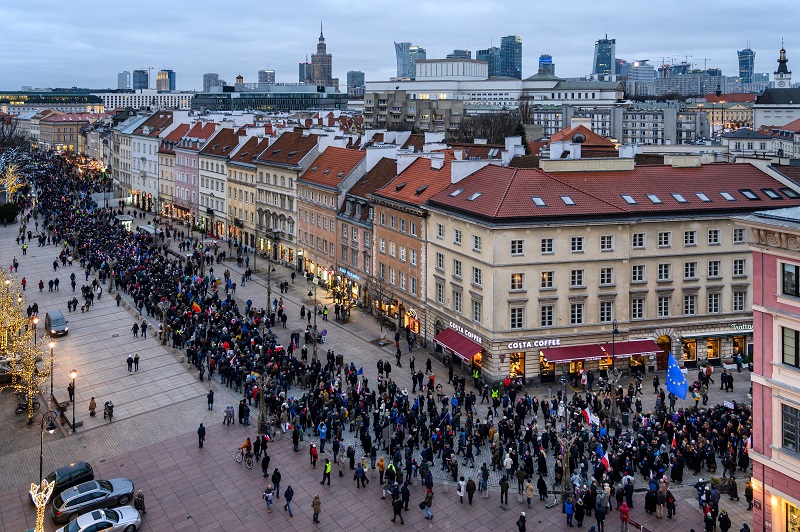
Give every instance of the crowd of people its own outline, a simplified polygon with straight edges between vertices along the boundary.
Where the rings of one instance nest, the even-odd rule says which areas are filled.
[[[570,393],[560,390],[552,396],[537,398],[520,382],[488,383],[477,373],[466,379],[450,372],[446,390],[434,377],[429,359],[424,372],[408,359],[414,385],[411,392],[391,378],[391,364],[381,361],[374,379],[330,350],[310,360],[298,332],[284,346],[270,328],[288,320],[282,298],[257,309],[249,299],[241,309],[233,295],[236,284],[222,262],[225,252],[205,245],[195,236],[166,228],[158,233],[126,229],[116,218],[125,207],[98,208],[89,195],[105,186],[90,175],[78,173],[73,165],[59,156],[35,155],[27,165],[29,183],[37,192],[35,205],[23,200],[21,235],[33,221],[42,232],[39,241],[63,246],[65,258],[78,258],[88,277],[95,275],[99,281],[84,291],[87,309],[100,286],[126,295],[140,313],[156,317],[161,341],[184,351],[200,375],[218,373],[222,384],[241,394],[239,422],[248,424],[250,406],[264,404],[269,422],[259,428],[269,438],[288,433],[297,452],[301,441],[314,441],[309,451],[312,460],[328,447],[334,462],[326,459],[324,483],[336,463],[340,477],[349,469],[357,486],[364,486],[368,469],[379,470],[382,494],[392,499],[393,520],[407,510],[414,480],[421,484],[425,496],[418,508],[433,520],[434,474],[438,467],[456,483],[462,499],[489,490],[490,471],[498,471],[501,502],[516,483],[518,493],[531,506],[535,498],[546,502],[548,493],[567,491],[559,503],[569,525],[593,517],[602,532],[606,515],[616,509],[624,523],[631,509],[643,502],[646,512],[671,519],[676,507],[671,487],[683,483],[684,470],[715,472],[720,462],[726,482],[738,501],[737,472],[749,471],[748,442],[752,425],[752,411],[745,405],[676,408],[676,399],[654,383],[655,408],[645,413],[641,400],[641,385],[612,391],[607,383],[600,389]],[[706,481],[698,482],[698,500],[707,521],[720,522],[719,492]],[[281,495],[279,471],[263,495],[268,504]],[[168,245],[173,238],[190,256],[171,252]],[[634,489],[646,488],[644,500],[634,500]],[[624,425],[615,410],[626,412],[631,423]],[[524,531],[524,512],[516,524]],[[215,277],[215,266],[222,271],[222,279]],[[291,512],[290,494],[285,507]],[[320,515],[316,498],[315,519]]]

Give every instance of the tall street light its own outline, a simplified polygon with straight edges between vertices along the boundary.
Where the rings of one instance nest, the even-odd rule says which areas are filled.
[[[615,418],[617,413],[617,399],[616,392],[618,383],[622,376],[622,372],[616,368],[614,364],[615,358],[615,338],[617,334],[619,334],[618,324],[617,320],[613,320],[612,325],[612,343],[611,366],[610,370],[608,372],[608,380],[610,388],[611,410],[611,414],[612,418]]]
[[[314,324],[312,333],[313,351],[313,361],[317,361],[317,294],[317,290],[318,286],[313,281],[313,276],[308,285],[309,289],[308,296],[311,297],[313,290],[313,295],[314,301],[313,310]]]
[[[38,336],[37,327],[40,320],[37,315],[32,318],[32,322],[34,326],[34,333],[35,347],[38,346]]]
[[[30,494],[37,510],[37,516],[35,532],[44,532],[44,515],[45,507],[53,491],[55,485],[55,481],[48,482],[43,476],[43,447],[44,435],[45,429],[51,435],[56,429],[55,420],[58,415],[55,411],[49,411],[42,415],[40,430],[41,435],[39,469],[39,479],[41,479],[39,484],[31,483]]]
[[[74,434],[76,430],[75,423],[75,399],[72,402],[72,431]],[[72,380],[73,392],[75,394],[75,380],[78,374],[77,370],[73,369],[70,373],[70,376]]]
[[[54,356],[54,351],[55,343],[52,339],[48,344],[50,349],[50,396],[52,401],[53,396],[54,386],[53,382]]]
[[[45,429],[49,434],[53,434],[57,428],[55,422],[58,415],[53,409],[43,414],[41,422],[40,433],[41,431],[40,455],[39,466],[39,479],[43,479],[43,447],[44,435]]]

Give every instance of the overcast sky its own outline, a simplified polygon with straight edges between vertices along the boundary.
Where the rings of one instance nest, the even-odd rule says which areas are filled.
[[[749,45],[756,53],[755,72],[774,72],[783,36],[791,70],[794,65],[800,80],[800,44],[791,30],[800,26],[800,8],[791,0],[728,0],[724,3],[708,0],[645,2],[609,0],[574,0],[570,2],[519,0],[406,0],[399,2],[376,2],[372,0],[267,0],[263,1],[219,0],[64,1],[40,0],[33,2],[0,2],[1,37],[0,90],[20,90],[21,86],[116,88],[118,71],[153,67],[152,87],[157,69],[168,68],[176,71],[178,90],[202,89],[202,73],[214,71],[231,84],[240,72],[247,82],[256,82],[258,69],[275,69],[277,82],[298,82],[298,63],[315,52],[321,19],[328,50],[333,56],[333,74],[345,86],[347,70],[363,70],[367,80],[385,80],[397,73],[393,42],[409,41],[427,49],[428,58],[442,58],[455,48],[480,49],[499,44],[503,35],[520,35],[523,39],[523,77],[536,73],[540,53],[552,54],[559,77],[583,76],[591,71],[594,41],[605,34],[616,39],[616,56],[627,60],[650,59],[652,64],[688,58],[698,67],[720,67],[725,75],[738,75],[736,51]]]

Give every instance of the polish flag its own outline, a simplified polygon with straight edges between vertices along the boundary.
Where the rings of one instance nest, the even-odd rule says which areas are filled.
[[[677,443],[676,438],[673,434],[673,438],[671,444],[673,449],[677,447]]]
[[[607,455],[604,450],[602,457],[601,455],[600,462],[606,467],[607,471],[610,467],[609,462]]]
[[[582,412],[582,414],[584,418],[586,423],[590,425],[591,423],[591,413],[588,407],[588,405]]]

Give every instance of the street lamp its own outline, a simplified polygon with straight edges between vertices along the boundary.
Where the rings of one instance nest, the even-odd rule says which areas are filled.
[[[614,369],[615,355],[615,338],[618,333],[619,335],[618,323],[615,318],[612,322],[612,347],[611,366],[612,370]]]
[[[40,320],[38,316],[34,316],[32,320],[34,327],[34,332],[35,348],[38,344],[38,341],[37,326]]]
[[[55,422],[58,416],[57,412],[52,410],[43,414],[41,422],[40,431],[41,440],[40,444],[39,479],[43,479],[43,447],[44,435],[45,429],[49,434],[53,434],[57,428]]]
[[[617,413],[617,397],[616,395],[618,383],[622,376],[622,372],[616,368],[614,364],[615,356],[615,338],[618,333],[619,335],[618,323],[615,319],[612,323],[612,344],[611,367],[608,373],[608,380],[610,388],[611,410],[611,414],[612,418],[615,418]]]
[[[53,388],[54,390],[53,380],[54,352],[55,343],[52,339],[48,344],[50,349],[50,396],[52,401],[53,395]]]
[[[75,423],[75,399],[72,402],[72,431],[74,434],[76,430]],[[75,380],[78,374],[77,370],[73,369],[70,373],[70,376],[72,380],[73,394],[75,393]]]
[[[44,532],[44,513],[46,505],[52,493],[55,486],[55,480],[49,481],[43,478],[43,452],[44,430],[51,434],[56,430],[56,426],[54,422],[58,414],[54,411],[47,411],[42,417],[40,431],[41,435],[40,452],[39,484],[31,483],[30,494],[37,510],[37,516],[35,528],[35,532]],[[46,429],[44,424],[47,423]]]
[[[310,280],[308,285],[309,289],[308,296],[311,297],[313,292],[313,296],[314,300],[313,309],[314,324],[312,333],[313,351],[313,361],[317,361],[317,290],[318,286]]]

